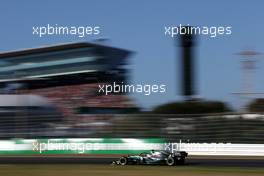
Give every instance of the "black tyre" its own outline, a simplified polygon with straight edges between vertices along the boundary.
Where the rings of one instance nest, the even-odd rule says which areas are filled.
[[[119,161],[120,163],[120,165],[127,165],[128,163],[128,161],[126,157],[121,157]]]
[[[168,157],[166,161],[166,164],[169,166],[173,166],[175,163],[175,161],[173,157]]]

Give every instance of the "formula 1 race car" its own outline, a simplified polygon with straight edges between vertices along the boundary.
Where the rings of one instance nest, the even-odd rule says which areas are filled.
[[[152,150],[149,152],[145,152],[138,155],[130,155],[121,157],[119,160],[113,162],[112,164],[123,165],[135,164],[140,165],[148,165],[161,164],[165,164],[169,166],[172,166],[178,164],[178,165],[182,165],[185,163],[185,159],[187,156],[189,154],[184,151],[180,151],[173,153],[164,150],[156,151]]]

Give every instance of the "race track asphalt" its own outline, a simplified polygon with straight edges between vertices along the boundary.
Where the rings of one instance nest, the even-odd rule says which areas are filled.
[[[1,156],[0,159],[0,164],[89,164],[93,164],[108,165],[112,163],[112,161],[117,160],[117,158],[94,157],[61,157],[55,156],[49,157],[23,156]],[[204,167],[202,166],[208,167],[206,166],[219,167],[260,167],[264,168],[264,160],[262,157],[261,159],[257,158],[229,158],[219,157],[221,158],[214,157],[208,158],[190,157],[186,159],[186,165]]]

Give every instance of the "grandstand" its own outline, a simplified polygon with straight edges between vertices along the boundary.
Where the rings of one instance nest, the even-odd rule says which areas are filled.
[[[126,50],[103,45],[96,43],[70,43],[23,50],[0,53],[0,89],[2,95],[10,94],[23,95],[36,95],[48,99],[60,113],[64,118],[64,124],[62,126],[68,126],[77,128],[81,125],[82,129],[94,122],[101,116],[94,116],[94,114],[115,114],[133,111],[136,108],[134,102],[125,94],[120,93],[108,95],[100,94],[98,90],[99,84],[101,85],[113,82],[127,82],[129,78],[127,66],[129,57],[132,53]],[[16,113],[16,117],[22,119],[28,119],[34,105],[24,106],[24,113]],[[10,109],[10,106],[7,107],[1,106],[1,108]],[[40,118],[40,114],[36,116],[35,118]],[[109,118],[102,117],[107,120]]]

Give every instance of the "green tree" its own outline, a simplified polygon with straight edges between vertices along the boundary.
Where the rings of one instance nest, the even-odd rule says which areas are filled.
[[[156,107],[153,110],[154,113],[167,114],[196,114],[213,113],[217,113],[230,112],[231,110],[226,104],[226,103],[219,101],[187,101],[185,102],[175,102],[163,104]]]
[[[253,112],[262,113],[264,112],[264,98],[260,98],[256,99],[251,102],[247,105],[247,109],[249,112]]]

